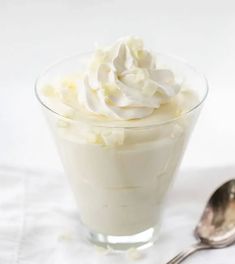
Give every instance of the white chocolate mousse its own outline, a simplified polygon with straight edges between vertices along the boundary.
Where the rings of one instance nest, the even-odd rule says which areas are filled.
[[[158,65],[158,58],[144,48],[142,40],[134,37],[129,37],[117,41],[113,46],[96,50],[89,60],[88,66],[82,71],[76,73],[76,69],[69,75],[62,76],[42,86],[41,94],[44,104],[58,114],[52,114],[48,116],[51,125],[56,136],[56,140],[64,167],[67,173],[79,207],[82,222],[91,230],[98,233],[115,236],[124,236],[136,234],[144,231],[159,224],[162,203],[167,190],[180,163],[189,135],[197,117],[198,112],[185,114],[198,104],[199,99],[195,92],[186,87],[183,82],[172,70]]]

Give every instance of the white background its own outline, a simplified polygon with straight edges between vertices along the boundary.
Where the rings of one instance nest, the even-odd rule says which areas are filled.
[[[149,48],[183,57],[207,76],[210,87],[210,92],[186,153],[182,166],[182,171],[193,171],[201,169],[205,178],[199,177],[200,182],[194,181],[194,188],[198,190],[197,194],[200,201],[200,189],[204,186],[208,191],[212,181],[217,183],[214,179],[212,174],[219,171],[224,174],[219,176],[218,183],[228,177],[226,168],[229,168],[229,175],[235,175],[235,2],[227,0],[179,0],[175,1],[165,0],[89,0],[85,1],[77,0],[33,0],[0,0],[0,165],[62,172],[62,168],[53,143],[33,92],[35,79],[44,68],[58,59],[81,52],[92,50],[95,44],[106,44],[114,41],[119,37],[127,35],[137,35],[143,38]],[[178,182],[182,188],[187,189],[186,183],[190,184],[188,180],[184,183],[179,174]],[[210,171],[211,181],[208,181],[205,171]]]

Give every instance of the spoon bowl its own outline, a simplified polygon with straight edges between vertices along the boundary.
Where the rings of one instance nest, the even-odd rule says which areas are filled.
[[[200,250],[209,249],[223,248],[232,245],[235,241],[235,179],[232,179],[221,186],[214,192],[209,200],[198,224],[195,229],[194,233],[199,242],[192,246],[186,250],[180,253],[170,261],[166,264],[178,264],[195,252]]]
[[[199,239],[204,243],[216,248],[224,247],[231,244],[235,241],[235,180],[230,180],[224,184],[214,192],[209,200],[200,220],[200,221],[195,230],[195,236]]]

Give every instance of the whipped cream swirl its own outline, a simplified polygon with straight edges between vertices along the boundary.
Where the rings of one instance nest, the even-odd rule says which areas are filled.
[[[77,90],[79,103],[87,110],[93,114],[100,115],[119,120],[127,120],[143,118],[149,115],[162,104],[167,102],[178,93],[180,89],[180,85],[175,82],[174,74],[170,70],[157,68],[154,56],[148,50],[144,49],[143,43],[141,39],[133,37],[129,37],[120,40],[111,47],[96,50],[82,79],[79,81]]]

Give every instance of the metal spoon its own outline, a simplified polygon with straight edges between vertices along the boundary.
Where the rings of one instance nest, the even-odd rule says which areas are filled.
[[[197,225],[194,233],[199,242],[192,246],[186,250],[180,253],[166,264],[177,264],[182,262],[186,258],[195,252],[201,250],[208,249],[212,249],[223,248],[229,246],[235,242],[235,180],[230,180],[217,189],[212,195],[203,213],[198,225]]]

